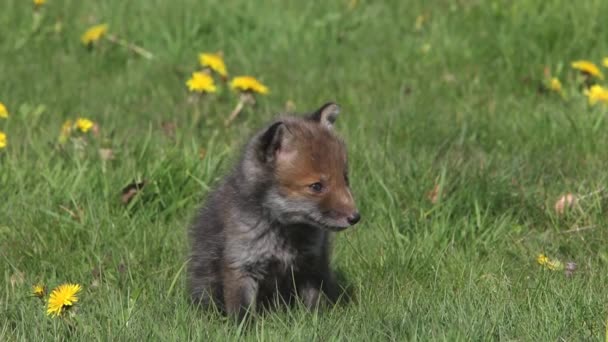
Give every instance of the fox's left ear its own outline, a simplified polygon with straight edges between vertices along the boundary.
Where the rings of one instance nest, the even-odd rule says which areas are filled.
[[[259,140],[258,155],[261,161],[265,163],[274,163],[279,155],[287,156],[291,155],[290,152],[292,151],[291,144],[292,137],[289,130],[284,122],[278,121],[273,124],[261,135]]]
[[[336,120],[340,112],[340,106],[333,102],[330,102],[325,104],[310,116],[310,120],[316,121],[325,126],[332,129],[334,123]]]

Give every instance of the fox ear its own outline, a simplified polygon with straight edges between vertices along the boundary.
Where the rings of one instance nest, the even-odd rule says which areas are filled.
[[[287,147],[290,135],[288,128],[283,122],[279,121],[271,125],[260,137],[258,155],[261,161],[265,163],[270,163],[275,161],[279,152],[287,152]]]
[[[331,129],[339,114],[340,110],[340,106],[333,102],[330,102],[325,104],[310,116],[310,120],[316,121],[325,126]]]

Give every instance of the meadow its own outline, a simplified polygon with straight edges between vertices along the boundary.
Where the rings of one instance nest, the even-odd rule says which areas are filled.
[[[287,340],[291,341],[464,340],[572,341],[605,339],[608,315],[608,233],[607,229],[608,98],[591,99],[591,85],[607,85],[608,59],[607,1],[408,0],[264,1],[159,1],[97,1],[49,0],[39,6],[24,0],[3,0],[0,23],[0,99],[7,112],[0,120],[6,143],[0,150],[0,265],[0,341],[64,340]],[[185,267],[188,255],[187,226],[209,190],[232,163],[249,135],[279,113],[309,111],[332,99],[343,107],[336,128],[349,145],[352,188],[363,219],[356,227],[335,236],[333,263],[352,300],[320,313],[299,308],[267,315],[246,329],[217,314],[199,311],[188,302]],[[200,68],[199,52],[221,52],[229,73],[226,80],[213,73],[217,91],[203,94],[190,91],[185,82]],[[224,123],[240,99],[230,87],[231,78],[250,74],[268,87],[268,94],[257,94],[229,126]],[[77,302],[60,316],[47,315],[48,292],[65,282],[81,285]],[[87,45],[81,41],[84,31],[97,24],[107,24],[107,32]],[[596,63],[599,73],[572,66],[581,59]],[[46,286],[42,300],[31,293],[33,284]]]

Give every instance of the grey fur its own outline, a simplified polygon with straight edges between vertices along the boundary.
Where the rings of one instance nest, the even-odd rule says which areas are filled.
[[[290,126],[306,121],[310,122],[320,118],[327,119],[317,112],[308,117],[286,117],[276,121],[256,134],[247,145],[240,160],[234,169],[212,192],[190,228],[191,256],[189,267],[189,286],[193,301],[204,306],[216,305],[222,311],[240,316],[259,302],[264,306],[276,304],[277,300],[289,303],[298,295],[309,308],[319,304],[322,292],[330,302],[336,302],[338,295],[337,285],[329,264],[331,231],[344,229],[336,219],[322,212],[310,201],[289,199],[278,191],[272,150],[272,146],[277,145],[289,138]],[[324,129],[324,123],[319,121],[319,129]],[[338,138],[331,133],[331,137],[341,144]]]

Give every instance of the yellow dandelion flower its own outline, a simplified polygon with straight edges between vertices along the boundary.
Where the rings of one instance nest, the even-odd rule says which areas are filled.
[[[61,315],[63,311],[67,309],[73,305],[78,301],[77,293],[81,291],[81,286],[78,284],[71,284],[67,283],[59,286],[52,291],[48,300],[47,315],[52,315],[57,316]]]
[[[255,78],[250,76],[240,76],[234,78],[231,82],[231,88],[238,91],[258,93],[264,95],[268,93],[269,89],[263,84]]]
[[[541,253],[537,257],[537,263],[547,269],[555,271],[557,270],[561,270],[564,268],[562,263],[558,260],[553,260]]]
[[[8,110],[5,105],[1,102],[0,103],[0,118],[8,118],[9,114]]]
[[[43,298],[45,294],[45,289],[44,285],[40,284],[33,285],[32,288],[32,295],[39,298]]]
[[[608,57],[604,57],[602,63],[603,66],[607,68],[608,68]]]
[[[603,87],[599,85],[593,85],[590,89],[585,91],[585,95],[589,98],[588,99],[590,105],[594,105],[599,102],[601,102],[605,104],[608,104],[608,88]]]
[[[552,78],[551,78],[549,86],[550,89],[555,92],[560,93],[562,92],[562,85],[559,79],[554,77]]]
[[[217,89],[215,85],[212,77],[206,73],[202,72],[194,72],[191,77],[186,83],[190,91],[202,93],[205,92],[211,93],[216,92]]]
[[[89,45],[96,42],[102,38],[107,32],[108,28],[108,24],[101,24],[90,27],[81,37],[81,42],[85,45]]]
[[[46,2],[46,0],[33,0],[33,4],[36,6],[41,6],[45,4]]]
[[[537,263],[542,266],[546,265],[549,261],[549,258],[545,255],[541,253],[541,254],[538,255],[536,261],[537,259]]]
[[[580,71],[585,74],[602,79],[603,79],[603,75],[597,66],[592,62],[584,60],[580,60],[578,61],[572,62],[571,66],[575,69]]]
[[[94,122],[88,119],[84,118],[78,118],[75,123],[74,126],[76,128],[81,131],[81,132],[86,133],[94,126]]]
[[[201,66],[210,68],[212,70],[218,73],[220,76],[225,77],[227,76],[227,70],[223,58],[220,54],[205,53],[201,53],[199,56],[199,61]]]
[[[5,133],[1,131],[0,132],[0,149],[2,149],[6,147],[8,143],[7,142],[7,137]]]

